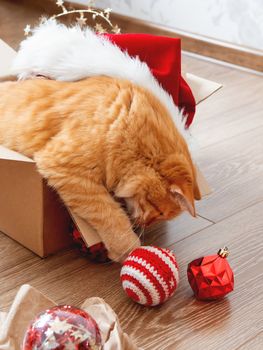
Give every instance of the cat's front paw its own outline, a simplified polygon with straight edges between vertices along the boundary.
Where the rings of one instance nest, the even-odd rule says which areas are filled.
[[[125,237],[124,242],[119,241],[117,247],[110,247],[108,250],[108,255],[111,260],[116,262],[123,263],[124,261],[130,253],[132,251],[136,248],[141,246],[141,244],[140,239],[136,236],[132,238]]]

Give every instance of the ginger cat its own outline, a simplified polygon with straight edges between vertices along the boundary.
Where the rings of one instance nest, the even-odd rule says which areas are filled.
[[[52,187],[56,189],[62,199],[71,210],[87,221],[96,229],[109,252],[110,259],[121,262],[133,248],[140,245],[139,237],[134,233],[129,217],[119,203],[118,199],[123,199],[126,203],[130,217],[143,226],[159,220],[169,220],[180,214],[183,210],[187,210],[195,217],[194,199],[200,199],[194,167],[185,141],[178,131],[166,109],[150,92],[125,80],[101,76],[74,82],[65,82],[37,79],[15,82],[0,83],[0,143],[35,160],[39,171]]]

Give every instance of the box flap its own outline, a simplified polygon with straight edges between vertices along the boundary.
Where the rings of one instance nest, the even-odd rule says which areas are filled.
[[[221,88],[222,88],[222,84],[205,79],[190,73],[184,73],[183,76],[186,81],[190,87],[194,96],[197,105],[208,98],[210,96]],[[200,191],[202,198],[212,193],[212,190],[207,181],[204,174],[196,164],[195,165],[197,177],[197,181]]]
[[[25,156],[17,152],[11,150],[0,145],[0,159],[10,160],[21,161],[33,163],[35,162],[32,159]]]
[[[87,246],[88,247],[92,246],[101,242],[101,239],[98,233],[83,219],[78,216],[68,209],[69,212],[74,222],[84,241]]]
[[[190,87],[194,96],[197,105],[206,99],[221,88],[222,88],[222,84],[208,80],[192,74],[190,73],[183,73],[183,76],[186,81]]]
[[[11,67],[14,59],[16,55],[16,51],[14,50],[9,46],[2,40],[0,38],[0,77],[4,77],[12,75],[11,71]]]
[[[197,180],[197,182],[201,195],[202,198],[206,196],[207,196],[212,193],[212,190],[207,181],[204,175],[201,171],[197,165],[196,163],[195,165]]]

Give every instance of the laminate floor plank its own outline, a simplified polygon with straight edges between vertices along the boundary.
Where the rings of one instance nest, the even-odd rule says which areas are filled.
[[[248,341],[244,343],[244,344],[234,350],[262,350],[263,340],[263,331],[259,333],[259,334]]]
[[[225,140],[247,131],[255,129],[263,125],[263,76],[250,74],[247,72],[239,71],[229,67],[216,65],[215,63],[208,63],[185,55],[183,56],[184,70],[202,77],[208,79],[221,83],[223,87],[213,95],[205,102],[201,102],[198,106],[194,122],[191,128],[194,136],[200,148],[209,147],[215,143]]]
[[[263,183],[262,179],[263,169],[263,127],[242,134],[230,139],[199,151],[198,155],[196,156],[197,162],[200,166],[213,190],[212,194],[201,201],[197,203],[197,211],[203,217],[216,222],[237,212],[253,204],[263,200]]]
[[[167,222],[157,224],[151,227],[146,230],[145,235],[142,235],[142,240],[145,245],[149,245],[153,244],[157,245],[161,247],[166,247],[187,237],[213,224],[212,222],[205,219],[201,217],[193,218],[188,213],[184,213],[175,220]]]

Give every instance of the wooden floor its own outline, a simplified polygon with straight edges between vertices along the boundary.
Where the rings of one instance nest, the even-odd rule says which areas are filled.
[[[80,256],[77,250],[70,250],[42,260],[4,235],[0,233],[0,309],[7,311],[20,285],[28,282],[59,303],[67,303],[79,306],[87,297],[96,296],[104,298],[118,314],[123,328],[136,340],[137,344],[145,349],[158,350],[170,349],[179,350],[250,350],[263,349],[262,323],[263,319],[263,252],[263,82],[261,77],[227,67],[184,56],[183,61],[185,70],[203,77],[223,83],[224,88],[206,102],[199,106],[192,131],[199,145],[196,154],[196,159],[215,192],[197,205],[199,217],[193,220],[188,214],[168,224],[153,228],[147,235],[145,242],[175,249],[180,267],[181,277],[180,285],[174,297],[163,306],[150,309],[139,306],[127,299],[122,290],[119,280],[120,266],[112,264],[95,265]],[[186,272],[187,264],[193,259],[206,254],[212,254],[225,244],[231,249],[229,260],[235,274],[235,291],[226,298],[217,302],[201,302],[194,299],[187,281]],[[16,18],[16,31],[6,18],[10,14],[8,2],[0,0],[0,35],[16,46],[21,36],[20,28],[30,17],[29,12],[21,10],[21,21]],[[1,25],[2,15],[5,15],[5,26]],[[19,2],[12,0],[12,6],[16,7]]]

